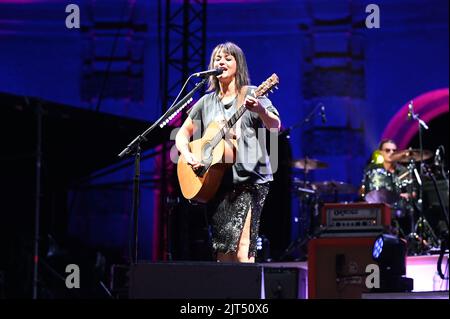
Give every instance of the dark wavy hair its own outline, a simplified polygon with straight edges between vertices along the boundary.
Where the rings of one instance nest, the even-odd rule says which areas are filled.
[[[384,145],[384,144],[389,143],[391,143],[397,145],[397,144],[394,140],[390,139],[385,139],[381,140],[378,146],[378,150],[382,150],[382,149]]]
[[[214,59],[217,53],[222,50],[223,52],[231,55],[235,58],[236,62],[236,77],[235,75],[236,88],[238,95],[243,87],[250,84],[250,79],[246,59],[244,54],[241,48],[234,43],[230,42],[226,42],[217,45],[213,50],[210,58],[209,69],[214,69]],[[220,90],[219,81],[216,76],[211,76],[209,79],[209,84],[208,91],[214,91],[218,94]]]

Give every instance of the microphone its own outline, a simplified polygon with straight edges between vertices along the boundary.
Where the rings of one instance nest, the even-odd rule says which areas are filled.
[[[327,122],[325,110],[325,107],[322,103],[320,109],[320,114],[322,121],[323,125],[324,124]]]
[[[215,76],[219,75],[223,73],[223,69],[219,68],[214,69],[210,70],[194,73],[194,76],[199,77],[204,77]]]
[[[412,119],[414,113],[413,112],[413,101],[411,101],[408,106],[408,110],[407,119],[410,120]]]
[[[420,119],[419,115],[414,113],[413,106],[413,101],[410,101],[409,105],[408,106],[408,110],[407,119],[408,121],[413,119],[418,121],[420,126],[427,130],[429,129],[429,128],[425,122],[421,119]]]

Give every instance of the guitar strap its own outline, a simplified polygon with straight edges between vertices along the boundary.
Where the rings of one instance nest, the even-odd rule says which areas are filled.
[[[242,129],[241,125],[242,115],[238,120],[233,127],[229,127],[226,134],[226,139],[230,138],[231,139],[236,139],[236,141],[240,139]],[[248,86],[243,86],[237,96],[235,100],[236,106],[236,112],[240,107],[244,107],[243,105],[246,97],[248,93]],[[226,123],[229,119],[226,117],[225,112],[221,109],[225,124],[226,126]]]
[[[241,107],[245,107],[243,105],[246,97],[248,93],[248,86],[243,86],[240,91],[237,98],[237,109]],[[242,131],[241,122],[243,117],[241,116],[237,122],[232,130],[234,133],[236,137],[236,140],[240,140],[239,139],[241,135],[241,129]]]
[[[237,102],[238,108],[242,106],[246,97],[248,89],[248,86],[243,86],[238,94]]]

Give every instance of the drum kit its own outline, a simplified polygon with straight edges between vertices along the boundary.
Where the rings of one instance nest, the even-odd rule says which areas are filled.
[[[407,187],[413,184],[415,178],[421,178],[418,177],[415,163],[421,161],[421,154],[419,150],[413,149],[408,149],[406,150],[400,151],[392,156],[392,160],[397,163],[408,164],[407,168],[397,174],[393,174],[385,169],[382,165],[383,161],[382,157],[380,158],[377,151],[374,152],[371,164],[364,174],[363,186],[361,186],[360,193],[361,197],[366,201],[370,203],[386,203],[392,205],[401,200],[400,195],[403,191],[412,196],[413,189]],[[432,156],[432,152],[428,150],[423,150],[423,160],[429,160]]]
[[[439,245],[439,240],[423,214],[421,196],[417,196],[423,178],[416,168],[416,164],[428,160],[434,156],[430,150],[406,149],[396,152],[392,157],[393,161],[404,165],[398,165],[401,169],[393,173],[386,170],[382,164],[384,159],[378,150],[373,153],[371,163],[365,171],[362,184],[359,190],[352,185],[341,181],[332,180],[317,182],[309,182],[307,176],[310,171],[328,168],[329,164],[316,159],[307,157],[292,161],[292,167],[303,171],[304,179],[294,178],[293,182],[294,190],[300,201],[301,208],[300,217],[306,225],[304,237],[311,237],[317,228],[319,220],[320,203],[327,201],[338,202],[345,195],[351,196],[358,201],[365,201],[369,203],[387,203],[392,209],[393,221],[397,222],[399,236],[403,237],[408,241],[428,241],[423,245],[417,245],[416,253],[421,253]],[[403,219],[402,227],[397,221]]]
[[[363,182],[360,191],[360,195],[366,202],[373,203],[385,203],[391,206],[393,216],[393,223],[397,234],[408,242],[409,254],[422,254],[440,246],[439,238],[427,219],[427,214],[424,208],[422,187],[424,180],[428,178],[426,174],[420,174],[416,166],[433,157],[433,153],[429,150],[409,149],[405,149],[392,155],[393,162],[403,164],[402,169],[397,170],[393,173],[385,169],[383,165],[383,159],[378,156],[377,151],[374,152],[371,164],[365,172]]]

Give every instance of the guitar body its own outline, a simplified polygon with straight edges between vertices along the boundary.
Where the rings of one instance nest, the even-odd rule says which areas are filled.
[[[203,203],[208,202],[216,193],[221,183],[225,171],[231,167],[235,161],[236,157],[236,140],[232,139],[227,140],[223,139],[213,148],[210,147],[210,143],[220,130],[221,126],[216,122],[212,122],[207,128],[202,138],[189,143],[190,150],[198,160],[205,164],[205,170],[203,174],[199,174],[195,172],[182,155],[178,158],[177,173],[180,186],[183,196],[187,199]]]

